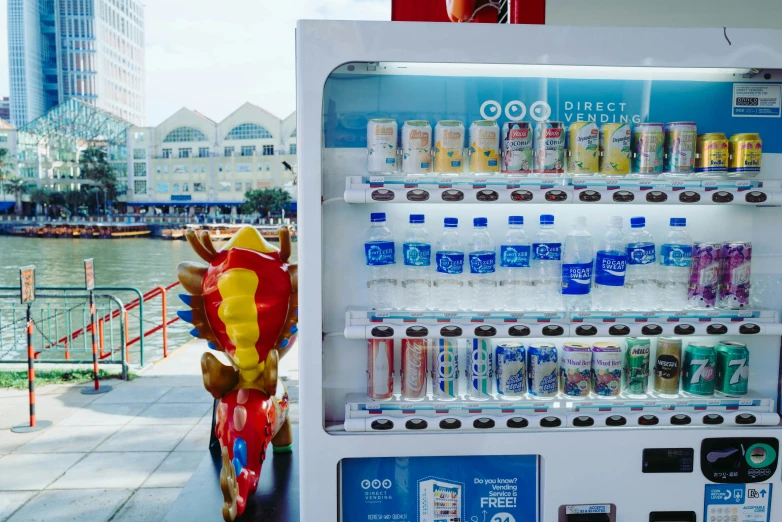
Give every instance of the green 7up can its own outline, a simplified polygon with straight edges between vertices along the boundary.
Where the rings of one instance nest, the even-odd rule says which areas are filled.
[[[715,390],[716,362],[717,356],[715,348],[707,345],[690,343],[684,353],[682,369],[682,390],[687,393],[694,395],[705,396],[713,395]]]
[[[721,395],[734,396],[740,396],[748,393],[749,362],[749,352],[746,345],[736,342],[721,342],[716,346],[717,358],[717,371],[716,392]]]

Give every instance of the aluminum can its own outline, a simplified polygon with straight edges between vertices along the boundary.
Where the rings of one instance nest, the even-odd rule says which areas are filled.
[[[637,174],[646,175],[658,175],[663,172],[664,160],[665,132],[663,123],[641,123],[634,126],[632,133],[632,172]]]
[[[709,133],[697,136],[696,149],[696,172],[704,174],[715,173],[726,173],[728,165],[728,141],[724,133]]]
[[[655,357],[654,374],[654,391],[661,394],[670,395],[677,395],[679,388],[679,379],[681,370],[682,352],[682,340],[677,338],[660,337],[657,342],[657,349]]]
[[[760,172],[762,155],[762,142],[758,133],[744,133],[732,135],[729,140],[729,158],[728,167],[729,175],[739,176],[744,175],[756,175]]]
[[[591,369],[591,385],[595,394],[602,397],[615,397],[619,395],[621,391],[623,362],[622,351],[618,345],[608,342],[599,342],[593,344],[592,348]]]
[[[752,247],[750,242],[730,242],[723,244],[721,258],[720,307],[730,309],[738,309],[747,307],[749,303],[751,280],[751,259]]]
[[[717,354],[714,346],[700,344],[690,343],[685,350],[682,367],[682,391],[693,395],[706,396],[714,395],[717,369]]]
[[[627,348],[624,359],[624,390],[627,394],[640,396],[645,395],[648,387],[651,346],[651,341],[647,338],[627,337]]]
[[[527,389],[526,350],[522,343],[514,342],[506,342],[498,344],[495,350],[495,368],[497,392],[504,398],[521,398],[526,393]]]
[[[690,306],[698,308],[712,308],[716,306],[719,293],[722,244],[718,243],[699,242],[693,244],[690,267],[690,276],[688,288],[688,300]]]
[[[417,400],[426,398],[427,390],[427,353],[428,339],[402,339],[401,362],[401,395],[404,400]]]
[[[432,371],[433,395],[436,400],[453,400],[458,398],[458,381],[459,371],[457,347],[456,343],[452,341],[444,339],[437,339],[436,345],[432,351]]]
[[[716,393],[721,395],[736,396],[746,395],[748,393],[749,371],[749,351],[744,344],[736,342],[721,342],[716,346],[717,360],[717,374],[715,388]]]
[[[665,143],[665,163],[664,172],[676,175],[688,175],[693,173],[695,169],[695,162],[697,135],[697,125],[693,122],[672,122],[665,125],[666,140]]]
[[[630,163],[632,135],[630,125],[626,123],[610,123],[601,125],[600,134],[600,163],[599,174],[603,175],[618,176],[623,176],[630,173]]]
[[[580,398],[584,398],[588,396],[590,392],[590,385],[592,350],[590,346],[586,344],[573,342],[566,342],[563,346],[560,362],[560,378],[561,382],[560,386],[564,394],[570,397]]]
[[[403,124],[401,136],[402,152],[402,172],[406,174],[424,174],[431,172],[432,162],[432,128],[429,122],[424,120],[410,120]]]
[[[501,171],[506,174],[528,174],[532,172],[533,160],[532,148],[533,136],[533,132],[529,122],[507,122],[503,125],[502,132],[502,160]]]
[[[463,170],[463,160],[465,129],[463,123],[457,120],[442,120],[437,123],[434,132],[434,172],[442,174],[460,174]]]
[[[567,170],[568,174],[586,174],[591,175],[597,173],[599,166],[599,133],[597,125],[593,122],[574,122],[569,127],[567,137]]]
[[[530,344],[528,352],[529,356],[528,371],[529,375],[528,388],[530,395],[536,398],[550,398],[555,396],[558,392],[558,350],[553,344],[547,343],[540,343],[538,344]]]
[[[472,400],[486,400],[492,398],[492,381],[493,377],[492,364],[492,352],[491,341],[487,339],[476,339],[469,340],[468,353],[468,358],[466,372],[468,384],[468,398]]]
[[[370,339],[368,343],[367,388],[367,394],[369,398],[377,400],[391,399],[393,392],[394,345],[393,339]]]
[[[392,173],[397,171],[398,133],[398,126],[396,120],[392,119],[373,119],[368,122],[367,133],[368,169],[369,173]]]
[[[479,120],[474,122],[470,125],[469,134],[470,156],[470,171],[473,173],[494,173],[500,171],[500,130],[496,120]]]
[[[534,135],[534,141],[533,145],[534,153],[534,173],[560,174],[564,173],[565,134],[563,122],[555,121],[546,121],[536,123]]]

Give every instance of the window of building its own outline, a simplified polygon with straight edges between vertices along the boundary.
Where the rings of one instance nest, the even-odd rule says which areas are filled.
[[[273,137],[269,131],[262,126],[252,123],[244,123],[233,128],[225,137],[226,140],[237,140],[260,139],[268,139]]]
[[[219,172],[223,172],[223,167],[221,164],[219,167],[218,165],[218,170]]]
[[[141,160],[146,159],[146,149],[140,148],[142,149],[137,148],[133,150],[133,159]]]
[[[230,165],[226,165],[225,168],[225,172],[230,172],[231,170]]]
[[[203,183],[193,183],[194,192],[205,192],[205,184]]]
[[[167,183],[157,183],[156,186],[156,192],[161,193],[168,193],[169,191],[169,184]]]
[[[4,135],[0,135],[0,143],[4,143],[8,142],[8,136]]]
[[[166,142],[189,142],[208,141],[206,136],[200,130],[190,127],[179,127],[170,132],[163,141]]]
[[[207,147],[200,147],[198,150],[198,157],[203,158],[209,157],[209,148]]]
[[[221,192],[226,192],[230,191],[231,186],[231,182],[219,182],[219,186],[218,190]]]
[[[174,183],[173,186],[173,190],[172,188],[173,193],[179,193],[180,191],[180,187],[179,183]]]
[[[263,164],[259,164],[258,166],[258,170],[261,171],[263,170]]]
[[[134,163],[133,164],[133,168],[134,176],[137,177],[142,177],[146,176],[147,172],[146,167],[146,163],[142,162],[136,162]]]
[[[235,185],[235,190],[239,192],[243,191],[242,190],[243,185],[242,182],[236,182]]]
[[[190,157],[192,153],[192,148],[179,148],[178,151],[179,158],[190,158]]]
[[[225,147],[224,150],[224,156],[226,157],[230,157],[234,156],[235,148],[236,147]]]
[[[294,129],[291,134],[290,137],[295,138],[297,137],[297,129]]]
[[[182,186],[182,192],[189,192],[189,184],[187,183],[183,183]]]
[[[266,164],[265,166],[265,170],[268,171],[270,171],[270,164]]]
[[[265,156],[274,155],[274,146],[272,145],[263,145],[263,155]]]
[[[164,166],[163,168],[163,172],[166,173],[168,173],[168,166]]]
[[[164,159],[171,158],[172,153],[172,149],[168,148],[164,148],[163,150],[162,148],[162,156]]]
[[[201,173],[205,173],[205,166],[201,166]]]
[[[241,156],[253,156],[255,155],[256,147],[254,146],[242,146],[241,149]]]
[[[245,191],[249,191],[252,190],[252,182],[245,182]]]
[[[138,195],[142,194],[146,194],[147,190],[147,184],[146,180],[135,180],[134,183],[134,193]]]
[[[161,173],[161,168],[162,167],[158,166],[156,167],[156,171],[158,174]]]
[[[136,132],[135,131],[134,136],[135,141],[142,142],[144,141],[144,133],[142,132]]]
[[[290,144],[289,147],[289,153],[290,155],[294,155],[297,154],[297,144]]]

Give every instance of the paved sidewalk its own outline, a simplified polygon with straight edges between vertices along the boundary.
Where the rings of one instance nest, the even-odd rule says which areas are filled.
[[[153,366],[132,382],[106,381],[115,389],[105,394],[94,396],[82,395],[79,389],[85,386],[54,385],[41,388],[37,393],[37,418],[54,421],[54,426],[43,431],[27,434],[12,433],[9,428],[28,421],[27,391],[0,390],[0,522],[60,522],[71,521],[154,522],[163,519],[181,490],[206,454],[211,426],[212,398],[203,388],[199,362],[201,353],[207,349],[205,342],[197,341],[187,344]],[[298,378],[293,354],[282,361],[288,365],[280,373]],[[297,408],[293,408],[292,417],[297,420]]]

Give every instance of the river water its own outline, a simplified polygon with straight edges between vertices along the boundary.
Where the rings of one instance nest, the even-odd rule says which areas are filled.
[[[19,286],[19,267],[32,264],[36,266],[36,286],[61,286],[84,287],[83,259],[94,258],[94,265],[96,286],[120,286],[137,288],[143,293],[159,285],[167,286],[176,281],[176,265],[183,261],[200,261],[186,241],[170,241],[158,239],[89,239],[33,238],[0,235],[0,286]],[[12,347],[9,343],[9,309],[12,299],[0,299],[0,332],[7,335],[0,335],[0,359],[19,358],[6,352]],[[168,327],[169,351],[192,338],[188,333],[190,326],[180,320]],[[145,338],[145,353],[147,361],[157,358],[162,354],[162,337],[160,331]],[[145,304],[145,329],[160,322],[160,298],[155,298]],[[167,308],[169,320],[178,311],[186,308],[176,296],[184,290],[179,286],[170,291]],[[134,298],[134,294],[126,292],[115,292],[124,303]],[[132,362],[138,362],[138,344],[131,348]],[[131,338],[138,336],[138,322],[129,329]],[[14,349],[20,351],[22,338],[17,333]],[[292,244],[292,261],[296,262],[298,245]],[[57,324],[59,335],[64,335],[64,325]],[[44,306],[47,300],[36,300],[37,307]],[[81,321],[81,311],[73,321]],[[42,337],[43,343],[49,337]],[[82,346],[82,338],[77,345]]]

